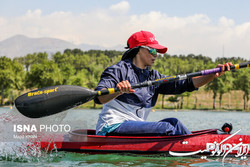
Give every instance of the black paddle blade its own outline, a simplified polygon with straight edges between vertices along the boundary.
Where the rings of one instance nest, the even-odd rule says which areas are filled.
[[[74,107],[80,105],[93,99],[97,96],[97,92],[83,87],[78,86],[66,85],[61,85],[57,86],[53,86],[39,89],[29,92],[18,97],[15,101],[15,105],[19,112],[24,115],[30,118],[38,118],[55,114]]]

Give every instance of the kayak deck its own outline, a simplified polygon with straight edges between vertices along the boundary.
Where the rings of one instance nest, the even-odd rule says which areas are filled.
[[[103,136],[95,135],[95,130],[81,129],[79,130],[75,130],[69,133],[69,134],[53,136],[46,136],[41,139],[40,144],[42,149],[50,150],[57,149],[57,151],[66,151],[86,153],[133,153],[146,154],[165,153],[170,154],[174,156],[181,156],[201,154],[220,155],[230,154],[233,155],[240,155],[249,156],[250,148],[250,135],[226,134],[218,134],[216,129],[210,129],[191,132],[193,133],[189,135],[171,136]]]

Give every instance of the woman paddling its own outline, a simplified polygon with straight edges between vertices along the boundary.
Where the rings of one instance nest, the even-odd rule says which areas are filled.
[[[127,47],[128,49],[124,54],[121,61],[105,70],[101,76],[101,78],[96,90],[101,90],[109,88],[118,87],[120,91],[112,94],[101,96],[95,99],[95,102],[99,104],[104,104],[97,123],[96,132],[99,135],[155,135],[153,136],[162,135],[184,135],[192,133],[176,118],[167,118],[157,122],[150,122],[146,121],[150,111],[157,101],[158,94],[180,94],[186,91],[193,91],[209,82],[215,78],[223,74],[225,66],[230,70],[231,63],[227,63],[224,65],[217,65],[222,68],[222,72],[220,73],[213,74],[191,78],[174,82],[165,83],[160,85],[140,88],[135,89],[131,89],[131,85],[147,81],[159,79],[168,77],[155,70],[150,70],[150,67],[154,64],[158,52],[163,54],[167,52],[167,47],[161,45],[156,41],[155,37],[151,32],[145,31],[140,31],[131,35],[127,42]]]

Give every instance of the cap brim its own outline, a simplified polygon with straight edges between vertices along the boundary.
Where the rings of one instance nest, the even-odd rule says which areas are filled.
[[[162,53],[163,53],[163,54],[167,52],[168,48],[164,46],[157,44],[148,44],[147,46],[151,47],[152,48],[157,49],[157,52]]]

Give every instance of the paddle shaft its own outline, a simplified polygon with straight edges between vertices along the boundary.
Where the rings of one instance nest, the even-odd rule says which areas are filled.
[[[15,105],[20,113],[30,118],[40,118],[46,116],[52,115],[88,102],[88,101],[92,100],[98,96],[115,93],[114,92],[119,92],[119,88],[111,88],[103,90],[98,91],[94,91],[90,89],[78,86],[70,85],[59,85],[55,86],[52,86],[31,91],[24,94],[18,97],[15,101]],[[157,85],[168,82],[176,81],[198,76],[213,74],[219,72],[221,72],[221,68],[213,68],[215,69],[203,70],[203,71],[174,76],[158,79],[154,81],[148,81],[132,85],[132,89],[150,86]],[[247,67],[249,67],[250,62],[238,64],[230,67],[230,69],[237,69]]]
[[[222,70],[219,66],[218,68],[208,69],[209,70],[204,70],[197,72],[180,75],[167,77],[165,78],[158,79],[154,81],[146,81],[142,83],[135,84],[130,87],[133,89],[138,88],[145,87],[162,84],[163,83],[176,81],[194,77],[207,75],[212,74],[214,74],[222,71]],[[103,90],[98,91],[98,96],[110,94],[120,91],[119,90],[116,86],[116,88],[111,88]],[[232,65],[234,66],[230,66],[230,70],[243,68],[248,67],[250,66],[250,61],[248,62],[243,63]],[[227,71],[227,67],[225,67],[225,71]]]

